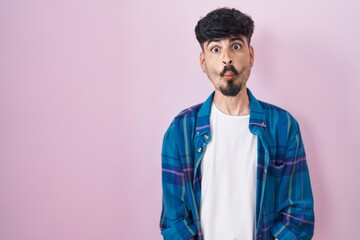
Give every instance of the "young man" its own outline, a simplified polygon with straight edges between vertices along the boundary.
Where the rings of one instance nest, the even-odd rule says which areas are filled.
[[[217,240],[278,239],[282,240],[299,239],[312,239],[314,224],[313,199],[306,159],[298,122],[287,112],[277,107],[257,100],[246,86],[254,61],[254,51],[250,43],[254,27],[253,19],[235,9],[221,8],[209,13],[199,21],[195,29],[196,36],[201,46],[200,61],[201,67],[216,89],[205,102],[182,111],[173,121],[165,134],[162,151],[162,171],[163,205],[160,226],[164,239],[194,239]]]

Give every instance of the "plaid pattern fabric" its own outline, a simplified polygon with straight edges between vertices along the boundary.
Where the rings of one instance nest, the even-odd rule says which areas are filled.
[[[281,240],[296,239],[312,239],[314,223],[313,198],[304,147],[297,121],[286,111],[275,106],[256,100],[251,92],[247,89],[250,102],[250,115],[249,130],[258,136],[258,157],[256,195],[256,239],[272,239],[277,238]],[[164,239],[173,240],[191,239],[202,240],[203,236],[201,231],[199,210],[200,210],[201,178],[201,161],[206,150],[206,146],[211,138],[209,120],[214,92],[205,102],[182,111],[173,121],[165,133],[162,150],[162,174],[163,204],[160,222],[161,233]]]

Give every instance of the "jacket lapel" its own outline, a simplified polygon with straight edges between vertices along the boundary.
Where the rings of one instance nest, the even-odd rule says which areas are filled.
[[[263,158],[260,156],[258,156],[258,164],[256,194],[256,206],[257,226],[259,226],[261,217],[264,200],[264,195],[266,184],[268,164],[270,159],[269,155],[269,151],[267,142],[265,130],[267,126],[265,113],[259,101],[255,99],[250,90],[248,88],[248,94],[250,102],[250,116],[249,129],[251,133],[258,136],[258,150],[258,154],[264,154]],[[264,162],[261,162],[261,159],[264,159]],[[260,152],[259,150],[264,150]]]

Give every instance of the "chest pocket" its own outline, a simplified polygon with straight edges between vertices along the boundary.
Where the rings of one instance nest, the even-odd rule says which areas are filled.
[[[268,170],[268,174],[272,175],[277,177],[282,176],[282,175],[284,171],[285,166],[285,162],[281,159],[277,159],[275,160],[271,160],[269,161]]]

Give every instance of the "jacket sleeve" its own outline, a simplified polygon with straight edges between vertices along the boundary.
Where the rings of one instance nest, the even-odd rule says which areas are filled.
[[[177,140],[175,133],[175,124],[173,122],[165,134],[162,149],[162,186],[163,194],[162,198],[163,202],[160,223],[161,234],[165,240],[184,240],[190,239],[197,234],[197,228],[192,219],[190,211],[187,208],[185,202],[185,182],[183,170],[181,162]]]
[[[314,225],[313,197],[311,187],[309,173],[307,165],[305,152],[298,124],[294,119],[290,118],[289,121],[290,121],[288,133],[289,138],[284,161],[284,171],[280,181],[277,197],[277,222],[271,229],[272,235],[280,240],[304,239],[311,239],[313,235]]]

